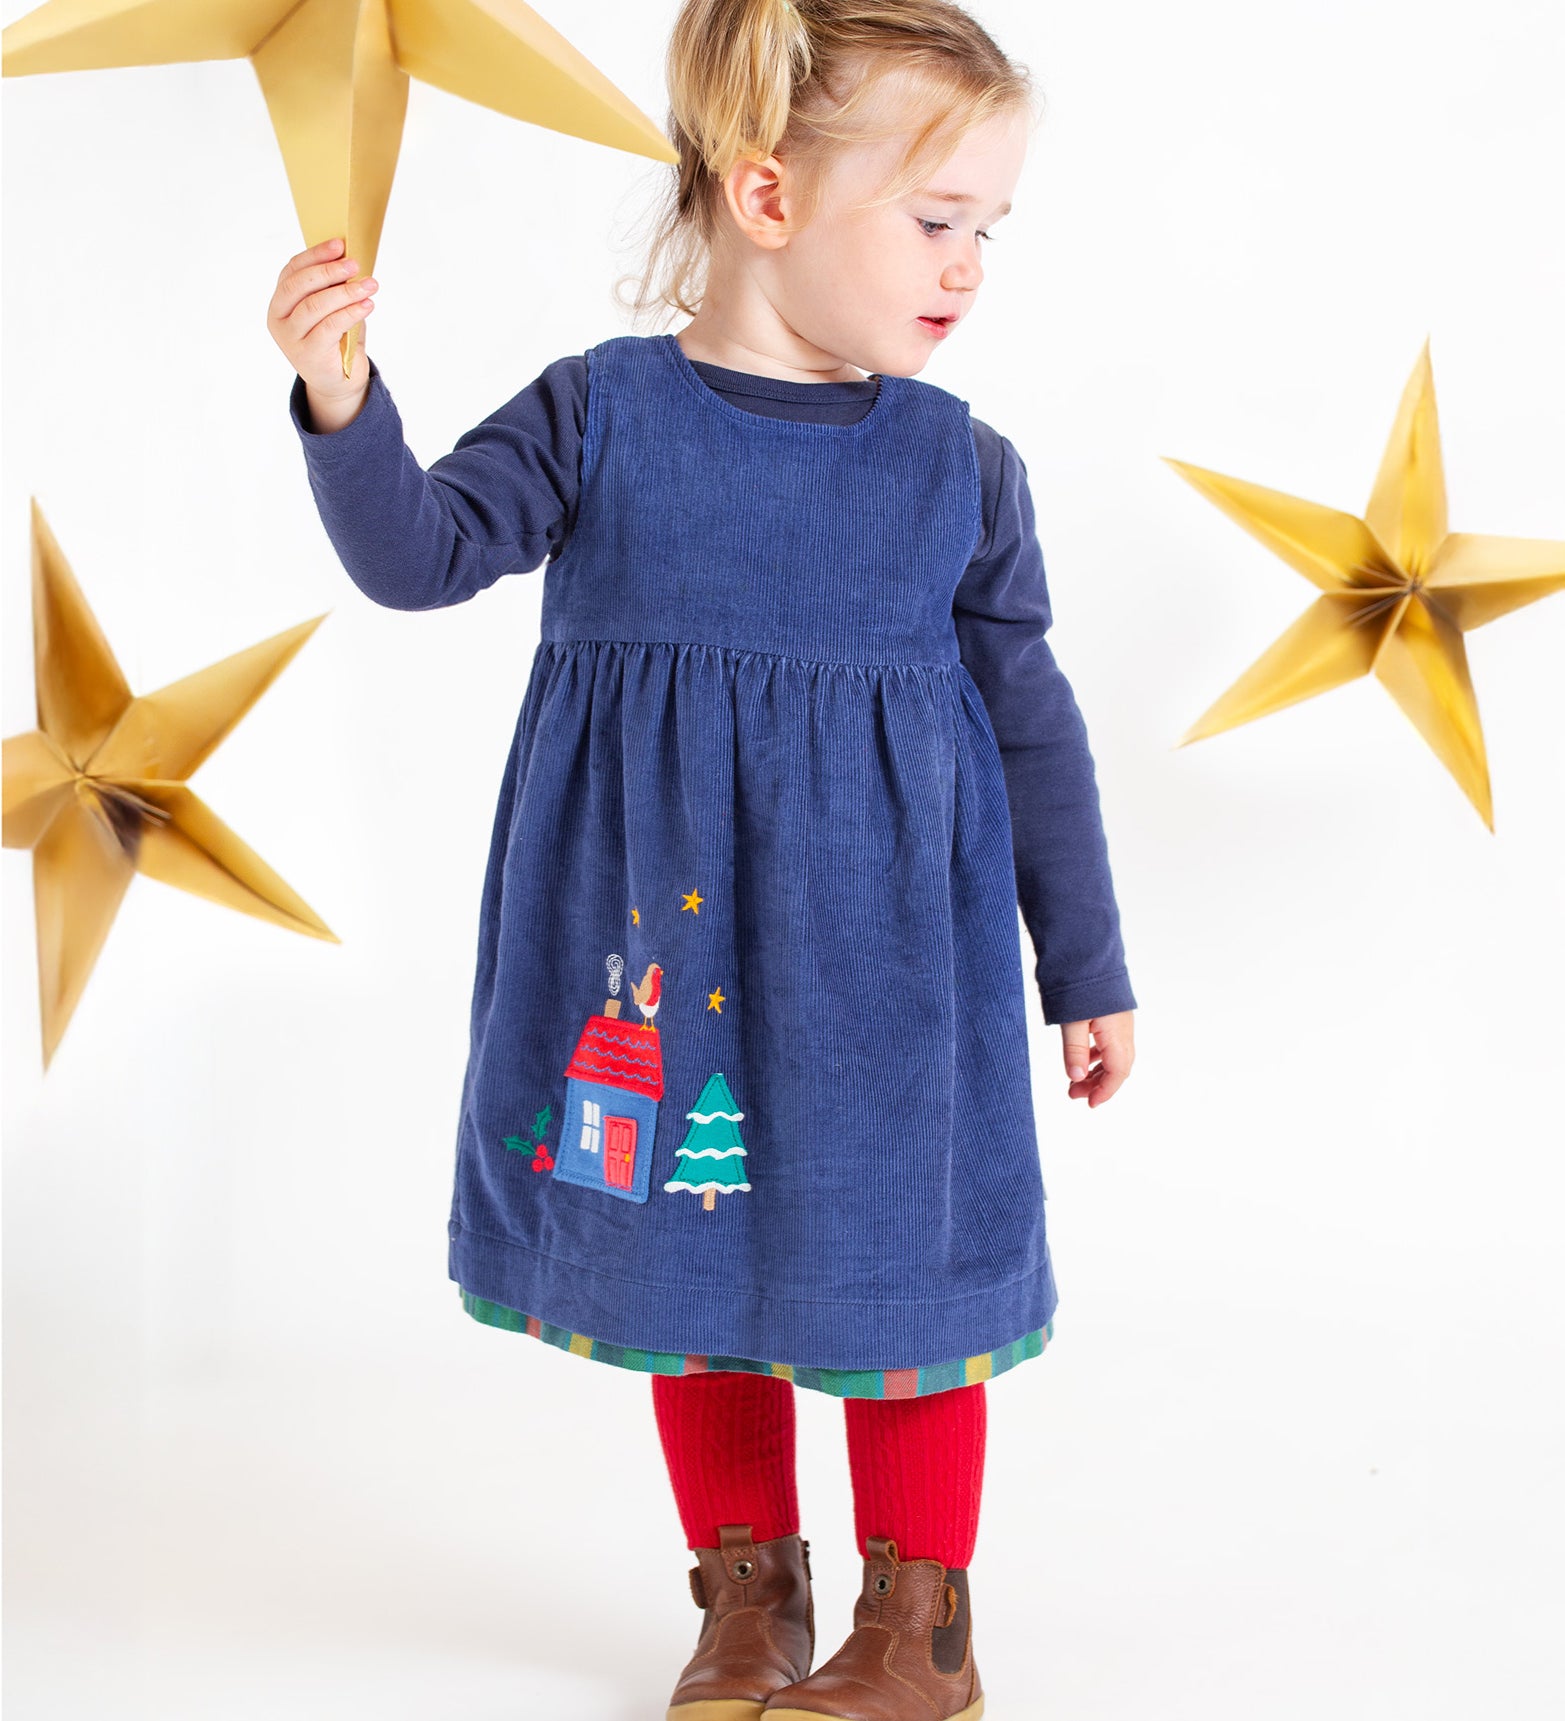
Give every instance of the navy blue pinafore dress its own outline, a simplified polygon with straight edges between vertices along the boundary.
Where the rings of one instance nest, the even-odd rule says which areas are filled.
[[[882,376],[872,408],[854,424],[799,422],[744,412],[707,387],[672,335],[613,337],[590,349],[579,503],[571,535],[544,573],[541,634],[506,767],[484,889],[449,1231],[449,1267],[469,1314],[606,1362],[651,1371],[753,1369],[844,1396],[912,1396],[989,1378],[1045,1347],[1056,1303],[1031,1093],[1011,826],[999,750],[980,692],[959,658],[952,597],[980,532],[980,479],[966,401],[912,377]]]

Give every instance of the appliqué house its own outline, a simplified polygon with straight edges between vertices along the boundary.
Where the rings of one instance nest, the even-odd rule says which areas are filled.
[[[647,1201],[658,1105],[664,1095],[660,1037],[657,1031],[619,1018],[620,999],[608,999],[601,1014],[589,1016],[566,1069],[565,1114],[554,1176],[639,1203]]]

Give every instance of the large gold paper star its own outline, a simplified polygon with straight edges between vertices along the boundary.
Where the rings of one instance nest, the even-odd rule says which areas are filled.
[[[1456,779],[1492,832],[1494,827],[1487,759],[1462,634],[1565,587],[1565,542],[1448,532],[1445,488],[1428,340],[1404,391],[1364,518],[1171,459],[1167,462],[1216,505],[1325,593],[1181,736],[1180,745],[1247,722],[1373,671]]]
[[[32,849],[44,1064],[47,1069],[100,953],[131,878],[136,871],[265,920],[334,942],[341,942],[290,887],[212,813],[184,782],[231,731],[325,617],[320,615],[151,694],[134,697],[35,499],[32,504],[32,584],[37,730],[3,741],[3,846]]]
[[[248,57],[258,77],[284,158],[307,248],[339,236],[365,276],[372,272],[402,136],[410,76],[508,116],[633,153],[673,163],[678,156],[662,132],[564,38],[521,0],[50,0],[3,30],[4,76]],[[343,374],[350,375],[358,324],[341,338]]]

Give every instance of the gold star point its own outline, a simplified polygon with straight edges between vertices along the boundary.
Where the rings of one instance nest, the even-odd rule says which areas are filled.
[[[184,781],[222,742],[325,617],[316,617],[150,694],[134,696],[35,499],[32,503],[32,591],[37,729],[3,741],[3,846],[32,849],[44,1065],[46,1070],[88,982],[131,878],[137,872],[296,931],[340,942],[297,894],[212,813]]]
[[[553,27],[520,0],[231,0],[47,0],[3,30],[4,72],[7,76],[237,58],[251,61],[269,111],[308,248],[340,236],[364,277],[371,274],[402,140],[410,77],[515,119],[669,163],[678,155],[663,132]],[[358,324],[341,336],[343,374],[350,375]]]
[[[1166,457],[1173,470],[1318,588],[1321,595],[1180,738],[1178,746],[1232,728],[1370,673],[1387,689],[1493,831],[1492,799],[1485,747],[1462,635],[1493,619],[1565,588],[1565,542],[1448,532],[1444,476],[1428,340],[1404,391],[1363,518]]]

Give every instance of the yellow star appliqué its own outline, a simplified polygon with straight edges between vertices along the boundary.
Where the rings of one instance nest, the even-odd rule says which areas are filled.
[[[639,909],[633,907],[632,910],[633,925],[639,925]]]
[[[685,894],[685,899],[682,905],[682,910],[689,909],[698,914],[700,903],[705,899],[700,896],[698,891],[693,891]]]
[[[720,988],[709,994],[708,1008],[717,1010],[721,1014],[721,1004],[725,1000]]]

